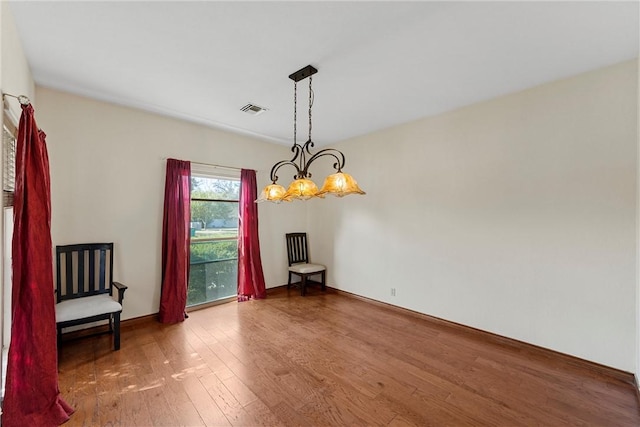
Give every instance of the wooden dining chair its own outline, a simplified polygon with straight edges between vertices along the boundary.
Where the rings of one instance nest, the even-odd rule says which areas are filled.
[[[113,344],[114,350],[120,350],[120,316],[123,308],[122,303],[127,286],[113,280],[113,243],[88,243],[56,246],[56,317],[58,341],[58,347],[62,342],[62,332],[63,328],[86,324],[108,319],[109,325],[108,332],[113,334]],[[114,300],[114,289],[118,291]]]
[[[307,233],[295,232],[297,233],[287,233],[286,237],[288,260],[289,267],[288,270],[288,281],[287,288],[289,289],[292,285],[296,285],[300,287],[301,296],[305,296],[307,284],[320,284],[323,291],[326,289],[326,266],[319,264],[314,264],[309,262],[307,239]],[[300,276],[300,282],[292,282],[293,275]],[[310,280],[309,277],[320,275],[320,281]]]

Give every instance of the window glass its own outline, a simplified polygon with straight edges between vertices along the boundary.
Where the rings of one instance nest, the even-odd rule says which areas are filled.
[[[193,176],[191,180],[191,222],[190,226],[191,236],[190,271],[187,305],[191,306],[231,297],[237,295],[237,248],[239,199],[240,181],[235,179],[198,176]]]

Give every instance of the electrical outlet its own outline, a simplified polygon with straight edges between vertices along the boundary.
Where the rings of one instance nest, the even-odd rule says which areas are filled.
[[[391,288],[391,296],[396,296],[396,288]]]

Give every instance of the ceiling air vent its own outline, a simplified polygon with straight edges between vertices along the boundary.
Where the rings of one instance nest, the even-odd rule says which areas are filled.
[[[267,109],[254,104],[249,103],[241,108],[241,111],[245,112],[252,115],[258,115],[266,111],[267,111]]]

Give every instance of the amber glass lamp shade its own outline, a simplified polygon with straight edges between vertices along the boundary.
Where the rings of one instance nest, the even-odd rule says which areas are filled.
[[[256,201],[258,203],[266,201],[270,201],[275,203],[279,203],[282,201],[290,201],[290,199],[286,199],[285,196],[286,191],[284,187],[278,184],[272,183],[274,184],[267,185],[262,191],[260,195]]]
[[[326,194],[331,194],[337,197],[341,197],[352,194],[359,194],[363,195],[367,193],[360,189],[355,179],[351,175],[341,172],[340,172],[327,176],[327,177],[322,188],[318,194],[322,196]]]
[[[284,198],[289,200],[294,199],[306,200],[315,197],[325,197],[322,195],[318,195],[318,189],[316,184],[312,180],[305,178],[298,178],[291,183],[289,187],[284,196]]]

